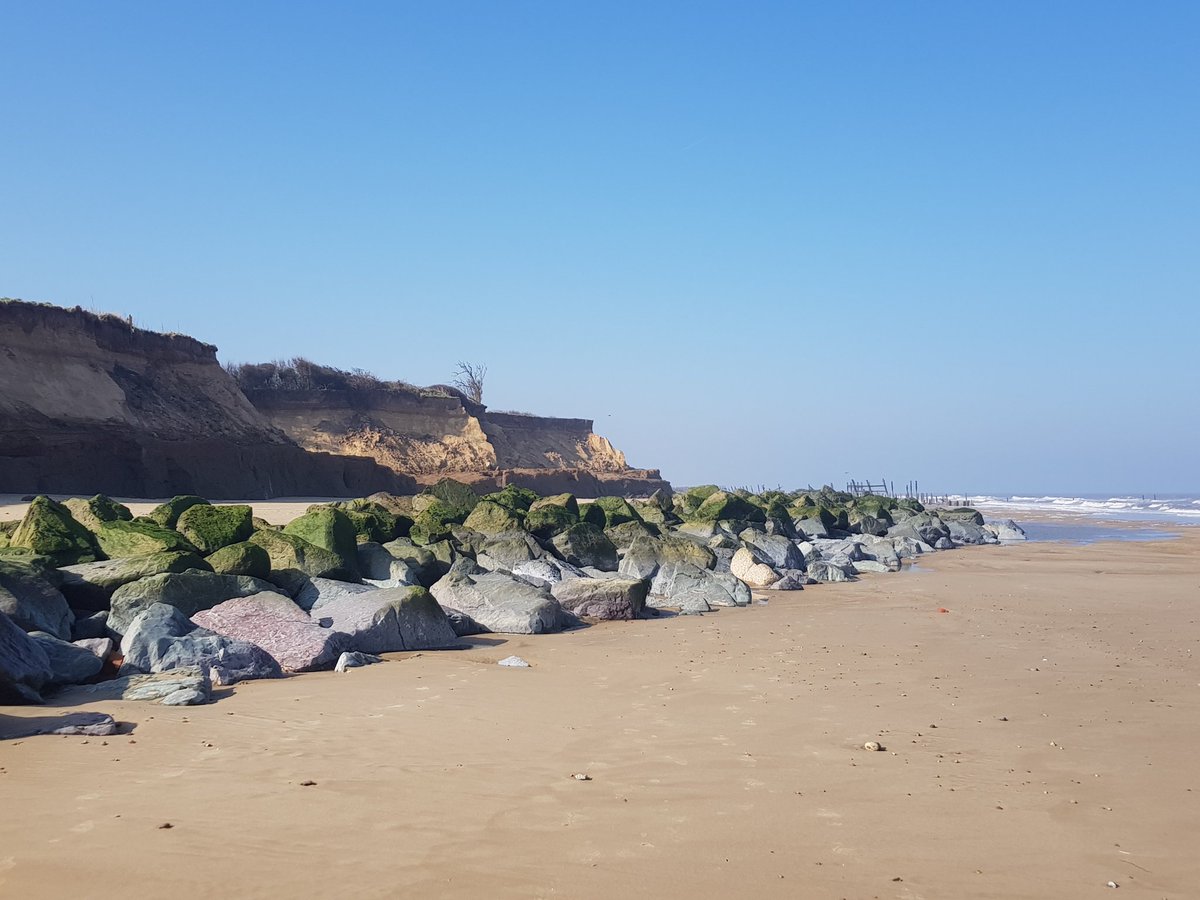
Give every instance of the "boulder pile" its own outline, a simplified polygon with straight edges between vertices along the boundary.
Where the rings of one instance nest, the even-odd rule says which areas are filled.
[[[183,704],[208,702],[213,685],[354,665],[379,653],[457,648],[465,636],[482,633],[541,634],[578,626],[586,620],[632,620],[671,611],[690,615],[750,604],[752,590],[795,591],[816,583],[846,581],[865,573],[891,573],[921,553],[1025,538],[1012,521],[992,525],[970,508],[928,510],[914,500],[833,491],[727,491],[710,484],[675,494],[661,489],[645,501],[603,496],[586,502],[568,494],[543,497],[514,485],[480,497],[466,484],[445,480],[415,496],[380,495],[313,506],[282,529],[254,517],[250,506],[216,506],[195,495],[174,497],[142,518],[104,495],[60,503],[43,496],[33,499],[22,521],[0,526],[0,703],[40,702],[47,692],[84,683],[97,695]]]

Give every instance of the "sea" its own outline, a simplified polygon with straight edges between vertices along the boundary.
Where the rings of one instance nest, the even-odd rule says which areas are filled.
[[[1023,528],[1030,540],[1087,543],[1102,541],[1152,541],[1174,539],[1185,529],[1200,526],[1200,494],[1150,495],[1097,495],[1074,496],[980,495],[950,499],[976,507],[989,520],[1012,519]]]

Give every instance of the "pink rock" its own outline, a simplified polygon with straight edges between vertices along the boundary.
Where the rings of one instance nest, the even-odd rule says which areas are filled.
[[[247,641],[261,648],[273,657],[285,672],[299,672],[331,668],[344,650],[350,649],[347,635],[321,626],[286,596],[271,592],[263,592],[245,597],[231,599],[194,615],[192,622],[218,634]]]

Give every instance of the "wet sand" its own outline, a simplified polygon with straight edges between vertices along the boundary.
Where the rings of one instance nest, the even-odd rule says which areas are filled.
[[[129,702],[87,704],[137,726],[132,735],[97,738],[43,736],[0,741],[0,895],[7,897],[239,896],[684,897],[1076,898],[1104,895],[1111,879],[1126,897],[1196,897],[1200,878],[1199,660],[1200,534],[1187,530],[1177,542],[974,548],[926,557],[916,571],[772,596],[768,604],[711,615],[601,625],[562,635],[484,639],[471,651],[400,655],[367,669],[237,685],[210,706],[179,709]],[[3,709],[0,737],[72,709],[67,698],[52,707]],[[514,652],[534,667],[508,670],[493,663]]]

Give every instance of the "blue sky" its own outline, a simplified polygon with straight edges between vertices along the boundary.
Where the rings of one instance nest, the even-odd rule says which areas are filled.
[[[1200,4],[1164,2],[666,3],[17,3],[0,1],[0,294],[131,314],[146,327],[183,331],[218,345],[226,362],[300,356],[423,384],[448,380],[459,358],[488,364],[487,400],[493,407],[590,418],[638,465],[657,466],[676,483],[796,485],[878,476],[956,492],[1200,491],[1196,467],[1200,258]]]

